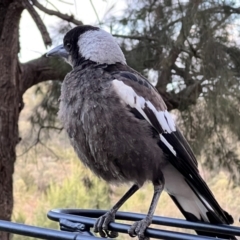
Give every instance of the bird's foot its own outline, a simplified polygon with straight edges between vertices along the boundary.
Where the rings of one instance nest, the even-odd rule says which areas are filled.
[[[150,238],[145,236],[144,234],[146,229],[147,229],[150,224],[151,224],[152,220],[148,218],[145,218],[141,220],[134,223],[130,228],[128,232],[131,237],[139,236],[138,237],[138,239],[141,240],[149,240]]]
[[[99,217],[95,223],[93,228],[94,232],[99,233],[101,237],[105,238],[107,237],[112,238],[116,238],[118,235],[118,233],[113,231],[109,231],[108,228],[109,223],[111,222],[115,222],[115,212],[110,211],[103,215],[104,216]]]

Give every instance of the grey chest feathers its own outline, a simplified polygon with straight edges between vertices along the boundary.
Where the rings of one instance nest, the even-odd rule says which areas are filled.
[[[61,98],[59,116],[70,138],[71,143],[82,162],[103,179],[110,182],[134,182],[140,185],[148,180],[152,180],[161,173],[161,168],[164,162],[161,149],[157,146],[158,136],[153,137],[153,131],[147,121],[136,117],[129,108],[122,103],[115,92],[111,82],[117,77],[101,68],[88,67],[84,69],[78,67],[66,76],[62,86]]]

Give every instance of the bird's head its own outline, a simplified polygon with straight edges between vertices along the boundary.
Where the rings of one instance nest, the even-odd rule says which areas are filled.
[[[123,53],[113,36],[105,31],[99,28],[88,25],[79,26],[72,29],[64,36],[63,43],[49,51],[46,56],[60,56],[66,59],[67,62],[74,67],[78,66],[82,62],[85,60],[90,60],[97,63],[102,64],[113,64],[118,63],[127,64]]]

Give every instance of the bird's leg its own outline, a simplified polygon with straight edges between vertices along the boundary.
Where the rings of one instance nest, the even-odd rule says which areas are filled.
[[[164,187],[164,185],[163,183],[159,183],[155,185],[154,186],[154,194],[152,200],[147,216],[143,219],[134,223],[130,228],[129,231],[128,230],[130,236],[133,237],[138,236],[139,240],[145,240],[150,239],[144,235],[144,233],[146,229],[152,222],[152,218],[154,213],[159,199]]]
[[[135,184],[124,194],[124,195],[108,212],[99,218],[97,220],[95,223],[93,228],[94,232],[99,232],[100,236],[103,237],[107,237],[114,238],[118,236],[118,232],[108,231],[108,224],[115,221],[115,215],[118,210],[125,202],[127,200],[139,189],[139,186]]]

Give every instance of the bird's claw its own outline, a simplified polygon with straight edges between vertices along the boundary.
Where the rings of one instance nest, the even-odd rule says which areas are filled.
[[[108,226],[110,222],[114,222],[115,220],[115,213],[114,213],[110,211],[105,214],[97,219],[95,223],[93,228],[94,232],[99,233],[101,237],[105,238],[107,237],[112,238],[116,238],[118,235],[118,233],[114,231],[110,231],[108,230]]]
[[[139,236],[138,237],[138,239],[141,240],[149,240],[149,237],[147,237],[144,235],[145,231],[149,225],[150,225],[152,221],[150,219],[146,218],[144,219],[143,219],[134,223],[130,228],[128,232],[131,237]]]

